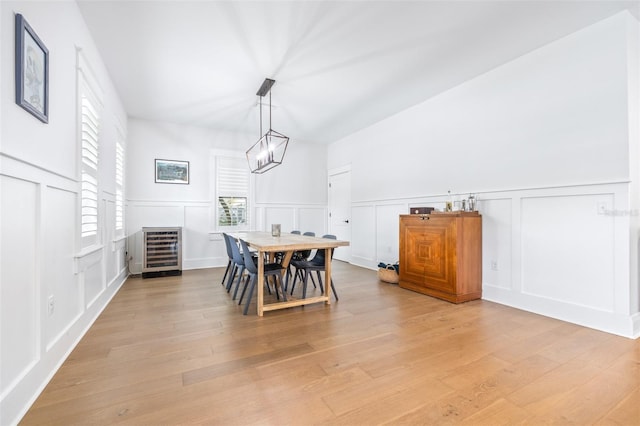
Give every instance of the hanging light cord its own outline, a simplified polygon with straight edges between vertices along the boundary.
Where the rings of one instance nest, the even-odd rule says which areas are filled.
[[[269,93],[270,100],[269,98],[269,115],[270,113],[269,122],[269,130],[273,129],[272,128],[271,120],[272,114],[271,94],[271,90]]]
[[[262,97],[260,97],[260,132],[259,137],[263,136],[262,135]]]

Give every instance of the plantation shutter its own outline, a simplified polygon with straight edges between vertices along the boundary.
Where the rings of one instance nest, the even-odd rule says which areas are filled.
[[[115,204],[115,223],[116,235],[119,235],[123,234],[124,226],[124,175],[125,153],[123,142],[120,136],[116,144],[116,158],[115,181],[116,185]]]
[[[99,226],[99,204],[100,154],[101,115],[103,106],[102,99],[102,91],[81,49],[77,53],[78,66],[77,71],[78,86],[79,140],[80,156],[79,155],[80,168],[80,229],[81,243],[84,248],[100,243]]]
[[[81,97],[81,133],[82,137],[81,142],[82,149],[81,198],[82,211],[81,212],[81,233],[83,240],[97,236],[98,228],[98,181],[99,159],[99,143],[100,119],[97,108],[92,99],[84,92]]]
[[[245,159],[219,156],[216,162],[217,214],[217,222],[218,226],[227,227],[243,227],[248,225],[249,220],[250,173]]]

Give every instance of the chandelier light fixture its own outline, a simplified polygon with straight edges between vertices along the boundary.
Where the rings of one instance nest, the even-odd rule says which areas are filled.
[[[259,96],[260,114],[260,138],[250,149],[246,151],[246,156],[252,173],[261,174],[281,164],[283,160],[287,147],[289,139],[288,137],[272,129],[271,120],[272,111],[270,90],[276,80],[266,78],[256,94]],[[269,129],[266,133],[262,134],[262,98],[268,93],[269,95]]]

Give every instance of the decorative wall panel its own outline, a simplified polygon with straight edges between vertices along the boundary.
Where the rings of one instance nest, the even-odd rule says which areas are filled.
[[[310,231],[316,232],[317,235],[324,234],[326,229],[326,208],[322,207],[301,207],[297,209],[297,227],[301,232]]]
[[[2,236],[1,242],[0,273],[0,300],[2,304],[0,310],[0,378],[0,394],[5,395],[26,372],[39,357],[39,321],[41,316],[39,300],[38,281],[36,273],[38,269],[38,216],[39,196],[38,185],[31,182],[0,175],[0,232]]]
[[[77,248],[72,235],[78,235],[79,230],[76,226],[77,208],[76,199],[77,193],[66,190],[49,187],[45,187],[42,215],[44,252],[46,255],[43,260],[43,284],[42,288],[43,292],[42,297],[43,305],[47,305],[50,298],[54,299],[53,311],[48,313],[46,324],[46,337],[47,347],[51,346],[68,328],[84,310],[85,302],[82,296],[81,284],[73,270],[74,260]]]
[[[609,194],[533,197],[523,198],[521,202],[521,218],[522,288],[523,293],[607,311],[613,311],[614,293],[614,217],[604,213],[614,205],[613,195]]]
[[[351,214],[352,218],[351,223],[352,228],[351,231],[352,235],[351,252],[352,262],[359,265],[370,265],[375,263],[376,255],[375,249],[376,245],[376,233],[371,231],[376,227],[375,207],[371,206],[352,206]]]
[[[484,199],[478,203],[483,215],[483,285],[509,289],[512,285],[512,201],[510,198],[504,199]]]
[[[408,212],[406,204],[387,204],[383,205],[376,205],[375,214],[376,221],[375,225],[376,233],[376,253],[375,258],[378,262],[393,263],[399,261],[398,255],[399,251],[398,243],[399,239],[399,235],[398,218],[400,214],[405,214]]]
[[[265,224],[266,230],[271,231],[271,224],[280,224],[282,232],[289,232],[294,229],[295,223],[295,211],[293,208],[273,207],[265,207],[264,212],[265,210]]]

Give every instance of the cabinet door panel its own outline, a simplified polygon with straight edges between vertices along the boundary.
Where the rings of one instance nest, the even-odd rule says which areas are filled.
[[[421,285],[424,283],[426,268],[425,264],[421,260],[424,256],[424,245],[420,243],[422,240],[423,228],[420,223],[406,223],[401,230],[401,237],[404,241],[403,245],[404,249],[404,253],[400,257],[400,269],[403,279],[407,280],[417,285]]]
[[[429,287],[440,289],[446,291],[451,291],[455,290],[456,271],[455,264],[455,249],[456,233],[455,220],[437,218],[430,220],[428,226],[424,227],[420,240],[415,242],[419,247],[418,252],[419,260],[424,266],[425,281]]]
[[[416,285],[434,288],[446,291],[452,291],[455,287],[456,272],[455,263],[455,250],[456,232],[455,221],[451,218],[430,216],[430,218],[418,216],[404,219],[401,223],[401,246],[403,250],[400,267],[401,279],[408,281]]]

